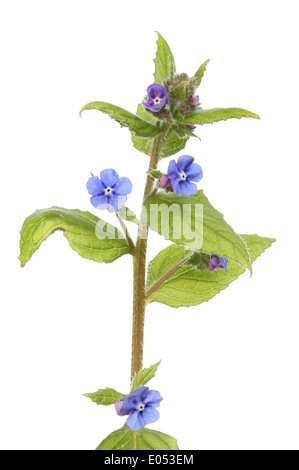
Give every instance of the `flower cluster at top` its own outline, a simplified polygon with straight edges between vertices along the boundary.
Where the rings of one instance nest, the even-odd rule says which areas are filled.
[[[183,118],[194,113],[197,110],[202,109],[199,105],[199,98],[195,93],[197,86],[196,78],[194,77],[189,78],[185,72],[181,74],[175,74],[173,78],[165,80],[163,85],[156,83],[151,84],[147,89],[147,99],[143,103],[143,105],[147,111],[151,112],[157,119],[164,119],[169,117],[178,118]],[[187,125],[187,127],[191,130],[195,129],[195,126]]]
[[[87,182],[87,190],[92,196],[90,200],[93,206],[98,209],[108,209],[114,211],[121,209],[127,201],[127,194],[131,193],[132,189],[132,184],[129,178],[125,177],[120,178],[117,172],[113,169],[105,169],[100,174],[100,178],[97,176],[92,176]]]
[[[161,119],[181,117],[191,114],[197,110],[201,109],[199,105],[199,98],[195,93],[197,86],[196,77],[189,78],[185,72],[181,74],[176,74],[171,78],[164,81],[164,85],[156,83],[151,84],[147,89],[147,99],[143,103],[144,108],[151,113],[157,118]],[[116,211],[122,208],[127,200],[127,195],[131,193],[132,189],[132,184],[129,178],[125,177],[120,178],[117,172],[113,169],[106,169],[101,172],[100,177],[96,176],[92,176],[87,182],[87,187],[88,191],[91,196],[91,203],[97,209],[108,209],[112,211]],[[174,191],[179,195],[190,196],[197,194],[197,188],[194,183],[199,182],[202,178],[203,173],[200,165],[194,163],[194,158],[190,156],[184,155],[179,158],[177,162],[171,159],[168,169],[168,174],[163,176],[160,180],[160,187],[169,188]],[[196,127],[189,124],[184,126],[192,130]]]
[[[160,406],[160,403],[163,399],[158,391],[152,390],[144,386],[139,388],[130,395],[115,404],[116,413],[120,416],[129,415],[129,416],[126,422],[127,426],[134,431],[141,430],[144,426],[157,420],[160,416],[156,408]]]

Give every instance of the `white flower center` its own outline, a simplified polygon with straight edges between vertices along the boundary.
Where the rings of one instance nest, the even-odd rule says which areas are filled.
[[[143,411],[145,407],[146,406],[142,403],[138,403],[137,405],[137,409],[140,411]]]
[[[154,99],[154,103],[157,104],[159,104],[161,102],[161,98],[157,97]]]
[[[182,181],[186,181],[187,177],[186,173],[183,171],[181,171],[179,175],[180,180]]]
[[[112,194],[113,190],[111,187],[107,187],[105,190],[105,195],[108,197]]]

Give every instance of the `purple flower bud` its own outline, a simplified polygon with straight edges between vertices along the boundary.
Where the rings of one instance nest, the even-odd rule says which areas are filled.
[[[192,96],[191,94],[190,100],[192,105],[194,106],[198,106],[199,104],[199,98],[198,96],[193,94]]]
[[[166,175],[163,175],[160,179],[159,181],[160,187],[164,188],[168,188],[171,187],[171,182],[170,178]]]
[[[124,400],[121,400],[116,403],[115,404],[115,408],[117,415],[122,416],[120,413],[121,410],[123,406]]]
[[[154,83],[147,88],[147,94],[148,92],[147,101],[143,102],[143,106],[149,109],[154,112],[159,112],[167,103],[168,105],[168,97],[167,92],[165,87],[159,84]]]
[[[187,124],[186,127],[191,130],[195,130],[196,128],[196,126],[189,124]]]
[[[219,270],[220,269],[224,269],[226,273],[228,272],[227,269],[227,265],[228,259],[225,257],[212,256],[209,262],[209,268],[208,266],[209,271]]]
[[[169,114],[170,114],[168,110],[164,109],[162,111],[162,117],[164,118],[168,118]]]

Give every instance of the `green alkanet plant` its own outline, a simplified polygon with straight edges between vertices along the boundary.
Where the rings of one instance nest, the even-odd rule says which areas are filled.
[[[183,150],[196,127],[233,118],[249,117],[259,119],[258,115],[244,109],[230,108],[201,109],[197,91],[209,61],[204,62],[191,78],[185,73],[177,73],[173,55],[165,39],[158,33],[154,80],[147,88],[147,95],[138,106],[136,114],[102,101],[94,101],[83,107],[80,112],[92,109],[101,111],[130,130],[134,147],[150,157],[142,203],[142,211],[139,220],[125,204],[132,189],[131,180],[126,176],[120,177],[113,168],[103,168],[99,176],[92,176],[87,182],[87,189],[91,197],[91,202],[95,209],[113,211],[119,222],[123,232],[90,212],[54,207],[37,211],[26,219],[21,230],[20,253],[21,266],[25,265],[44,240],[56,230],[62,230],[70,245],[81,257],[98,262],[110,263],[124,255],[132,255],[134,263],[133,290],[133,318],[131,372],[131,387],[129,393],[121,393],[109,388],[85,395],[98,405],[114,405],[118,416],[129,416],[123,427],[109,435],[99,446],[97,450],[178,450],[177,441],[168,435],[146,428],[147,424],[156,421],[159,416],[157,409],[162,399],[158,391],[149,390],[145,385],[155,374],[160,363],[143,370],[144,317],[147,305],[153,302],[159,302],[174,308],[195,306],[210,300],[248,269],[252,273],[252,262],[276,240],[255,235],[238,235],[197,186],[203,176],[202,167],[189,155],[181,155],[169,163],[167,176],[157,169],[160,161]],[[149,229],[154,230],[172,243],[162,251],[146,266],[146,257]],[[137,241],[133,241],[128,231],[126,221],[138,225]]]

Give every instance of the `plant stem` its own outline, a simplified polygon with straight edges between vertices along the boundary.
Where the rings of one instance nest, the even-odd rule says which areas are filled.
[[[145,293],[146,273],[146,257],[148,233],[148,227],[147,222],[141,214],[137,240],[135,250],[134,260],[133,291],[133,315],[132,338],[131,380],[131,383],[135,376],[142,370],[143,364],[144,323],[146,303]],[[154,139],[149,166],[149,170],[156,170],[159,161],[161,150],[171,130],[170,126],[166,126]],[[155,179],[148,173],[145,187],[143,200],[151,195],[154,187]]]

